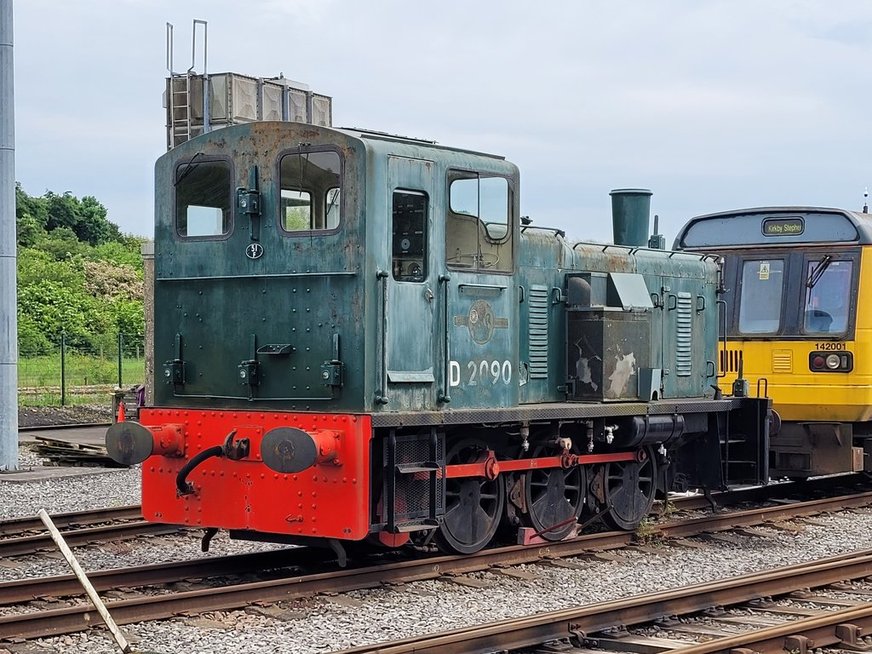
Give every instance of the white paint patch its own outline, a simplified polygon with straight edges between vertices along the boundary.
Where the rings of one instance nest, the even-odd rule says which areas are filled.
[[[625,355],[615,355],[616,363],[615,370],[609,377],[610,385],[607,393],[608,397],[615,398],[624,397],[630,377],[636,373],[636,367],[635,356],[632,352]]]
[[[593,380],[588,358],[580,357],[579,358],[576,364],[576,377],[581,383],[590,385],[595,392],[598,388],[598,386]]]

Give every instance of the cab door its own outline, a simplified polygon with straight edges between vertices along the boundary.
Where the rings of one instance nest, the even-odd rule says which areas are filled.
[[[433,192],[434,166],[433,161],[395,156],[388,156],[388,226],[391,269],[383,272],[386,289],[385,300],[385,338],[384,359],[386,394],[385,401],[393,411],[432,408],[435,402],[435,351],[437,340],[434,330],[437,303],[435,294],[437,273],[432,265],[431,256],[433,221],[431,217]]]
[[[445,303],[444,332],[445,379],[441,380],[442,400],[452,408],[504,408],[516,406],[518,402],[518,294],[515,274],[514,249],[517,238],[517,208],[512,179],[501,175],[466,171],[449,171],[445,229],[444,272],[439,279],[441,295]]]

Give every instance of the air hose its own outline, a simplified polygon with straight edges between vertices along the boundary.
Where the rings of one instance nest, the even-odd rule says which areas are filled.
[[[207,459],[214,456],[219,457],[224,456],[224,447],[219,445],[208,448],[199,453],[190,459],[179,471],[176,481],[177,490],[180,495],[186,495],[194,493],[193,485],[187,482],[187,476],[200,464]]]

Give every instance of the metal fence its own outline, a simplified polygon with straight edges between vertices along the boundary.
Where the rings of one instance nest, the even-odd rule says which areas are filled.
[[[18,366],[18,390],[19,404],[23,406],[60,406],[90,404],[105,404],[111,397],[116,388],[128,389],[145,383],[144,339],[142,335],[132,335],[118,334],[116,338],[101,346],[71,346],[63,334],[57,340],[58,344],[47,350],[36,352],[19,353]]]

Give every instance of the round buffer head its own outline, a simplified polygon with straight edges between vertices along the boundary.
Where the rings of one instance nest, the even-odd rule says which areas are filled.
[[[280,473],[295,473],[300,472],[314,465],[317,459],[318,449],[314,438],[304,431],[296,428],[284,427],[279,427],[268,432],[263,438],[261,445],[261,454],[263,461],[270,469]]]
[[[153,437],[151,432],[139,423],[132,421],[125,421],[112,424],[107,431],[105,440],[108,456],[117,462],[126,465],[131,465],[143,462],[153,453]]]

